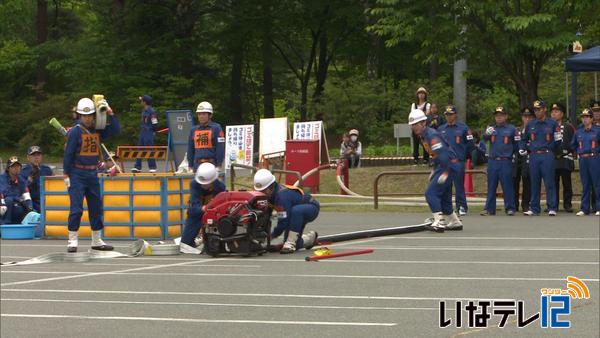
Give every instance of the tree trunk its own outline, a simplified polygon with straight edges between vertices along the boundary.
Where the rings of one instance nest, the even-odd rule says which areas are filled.
[[[233,52],[231,79],[230,107],[232,116],[235,123],[239,123],[243,121],[242,106],[242,76],[243,54],[243,50],[241,46],[237,46]]]
[[[43,44],[47,41],[48,35],[47,2],[46,0],[38,0],[37,3],[36,26],[37,32],[37,45]],[[40,55],[37,63],[36,90],[36,100],[41,101],[45,98],[44,87],[48,79],[48,74],[46,69],[47,61],[47,57],[44,55]]]
[[[316,83],[315,90],[313,96],[313,102],[319,102],[321,96],[324,91],[324,84],[326,80],[329,62],[328,57],[328,39],[327,32],[323,31],[319,40],[319,56],[317,69],[316,74]]]
[[[439,63],[437,58],[435,58],[430,62],[429,67],[429,79],[430,81],[434,81],[437,80],[438,76],[439,68]]]
[[[265,33],[263,37],[263,44],[262,48],[263,56],[263,94],[264,116],[266,118],[273,118],[274,116],[273,86],[272,71],[272,48],[268,33]]]
[[[380,41],[380,36],[372,31],[367,32],[368,40],[368,50],[366,66],[367,70],[367,78],[372,80],[373,79],[377,79],[380,75],[379,59]],[[368,26],[372,26],[376,23],[377,19],[368,13],[368,10],[372,8],[369,0],[363,2],[363,6],[365,9],[365,20]]]

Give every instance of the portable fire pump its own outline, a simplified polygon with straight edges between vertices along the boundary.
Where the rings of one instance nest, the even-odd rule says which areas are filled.
[[[270,247],[270,210],[267,196],[261,192],[251,191],[233,191],[220,193],[205,206],[204,214],[202,220],[203,227],[201,232],[205,251],[208,255],[215,257],[219,255],[242,255],[246,256],[261,255]]]

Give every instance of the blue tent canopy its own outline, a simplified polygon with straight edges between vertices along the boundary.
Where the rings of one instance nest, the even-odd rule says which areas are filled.
[[[577,73],[582,72],[596,72],[600,71],[600,46],[595,46],[577,55],[572,56],[565,61],[565,72],[572,72],[570,107],[569,117],[572,123],[575,123],[577,112]],[[597,78],[595,74],[595,92],[594,96],[597,100]]]
[[[585,51],[580,54],[572,56],[566,60],[565,68],[567,72],[589,72],[600,71],[600,46],[596,46]]]

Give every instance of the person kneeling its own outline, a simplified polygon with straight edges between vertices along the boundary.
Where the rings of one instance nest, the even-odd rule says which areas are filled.
[[[212,163],[204,162],[197,169],[194,180],[190,182],[190,198],[188,211],[184,229],[182,235],[181,242],[190,246],[196,247],[195,239],[199,234],[202,225],[201,222],[204,211],[203,206],[207,204],[219,193],[226,191],[226,187],[221,181],[217,180],[218,174],[216,167]]]
[[[308,193],[297,187],[278,184],[273,174],[268,169],[259,169],[254,176],[254,189],[263,193],[268,196],[270,204],[273,205],[277,213],[278,221],[271,235],[271,239],[276,238],[283,234],[284,243],[280,252],[283,254],[293,253],[299,248],[311,249],[315,245],[318,235],[316,231],[310,231],[303,235],[306,224],[315,220],[319,214],[320,206],[318,201]]]

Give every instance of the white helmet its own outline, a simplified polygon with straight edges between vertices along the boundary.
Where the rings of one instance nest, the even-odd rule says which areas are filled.
[[[205,162],[200,165],[197,170],[195,174],[195,181],[200,184],[210,184],[215,181],[218,177],[218,173],[215,166],[211,163]]]
[[[269,186],[276,181],[275,177],[269,170],[265,169],[259,169],[254,176],[254,189],[257,191],[262,191],[269,187]]]
[[[78,101],[76,111],[78,114],[87,115],[94,114],[95,112],[95,105],[93,101],[89,98],[83,98]]]
[[[408,124],[411,125],[418,123],[418,122],[426,120],[427,118],[424,112],[423,111],[419,109],[415,109],[410,112],[408,120]]]
[[[196,110],[196,113],[202,112],[206,112],[212,114],[213,114],[213,108],[211,104],[208,102],[204,101],[200,103],[199,103]]]

